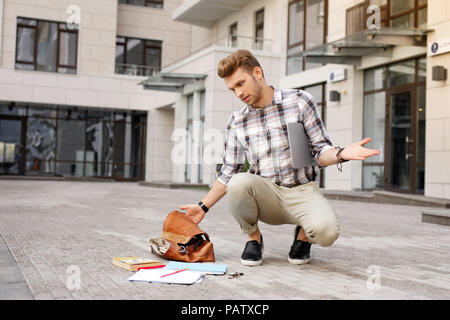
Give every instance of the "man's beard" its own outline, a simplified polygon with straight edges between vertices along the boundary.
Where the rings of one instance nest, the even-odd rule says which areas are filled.
[[[255,94],[253,95],[254,99],[254,102],[251,104],[250,104],[253,108],[254,106],[254,104],[260,101],[262,97],[262,87],[258,82],[254,76],[252,76],[254,84],[255,90]]]

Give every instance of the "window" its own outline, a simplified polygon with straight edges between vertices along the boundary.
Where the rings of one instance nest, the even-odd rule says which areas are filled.
[[[384,189],[384,164],[385,142],[386,99],[387,78],[387,66],[377,68],[366,70],[365,73],[364,119],[364,137],[371,137],[372,141],[365,146],[369,148],[381,150],[381,154],[373,157],[363,162],[363,189]]]
[[[24,162],[23,171],[18,174],[33,175],[57,175],[87,177],[95,177],[138,180],[144,178],[145,164],[146,112],[136,110],[102,109],[86,108],[74,106],[61,106],[41,104],[28,104],[6,101],[0,101],[0,119],[6,114],[20,116],[24,119],[23,133],[24,137]],[[21,129],[16,125],[12,130]]]
[[[391,27],[403,28],[426,27],[427,21],[427,0],[390,0],[390,17]]]
[[[54,22],[23,18],[18,17],[17,22],[16,55],[15,64],[16,69],[32,70],[74,74],[76,74],[77,68],[77,57],[78,31],[74,30],[68,29],[65,23]]]
[[[127,4],[140,6],[144,6],[161,9],[163,8],[163,0],[119,0],[118,3],[123,4]]]
[[[238,38],[237,33],[238,26],[237,21],[229,26],[229,43],[231,46],[232,47],[237,47]]]
[[[307,0],[306,21],[306,26],[305,35],[306,49],[307,49],[319,46],[325,42],[324,36],[325,14],[324,6],[325,4],[323,0]]]
[[[394,86],[412,83],[415,81],[416,67],[416,60],[409,60],[407,61],[401,62],[393,64],[388,67],[388,78],[389,86]]]
[[[365,74],[365,89],[366,91],[370,91],[380,89],[385,89],[386,85],[386,69],[387,68],[383,67],[382,68],[372,69],[366,71]]]
[[[150,76],[159,71],[161,67],[161,61],[162,41],[141,39],[124,37],[116,37],[116,73],[121,74],[144,76]]]
[[[328,0],[293,0],[289,3],[288,26],[288,39],[287,62],[287,69],[286,71],[288,75],[320,66],[322,64],[312,63],[307,63],[302,54],[304,50],[313,48],[324,44],[326,40],[327,24],[327,16]]]
[[[255,15],[255,49],[260,50],[264,49],[263,48],[264,30],[264,9],[260,9],[262,10],[257,11]]]
[[[380,6],[380,11],[381,19],[380,23],[382,28],[389,27],[389,26],[397,28],[426,28],[427,24],[427,0],[385,0],[373,1],[366,0],[356,5],[351,7],[346,10],[346,35],[348,36],[367,30],[367,19],[371,14],[366,13],[368,6],[372,4],[376,4]]]

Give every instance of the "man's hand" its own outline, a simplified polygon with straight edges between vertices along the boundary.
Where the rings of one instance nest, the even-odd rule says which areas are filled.
[[[369,149],[362,147],[365,143],[366,144],[371,141],[371,138],[366,138],[358,142],[353,143],[347,146],[345,146],[344,150],[340,154],[340,158],[343,160],[364,160],[369,157],[380,154],[382,150]],[[337,149],[331,148],[322,153],[318,160],[321,165],[325,167],[336,164],[338,163],[337,154]]]
[[[186,210],[186,216],[190,218],[194,223],[199,224],[203,218],[204,218],[205,214],[204,210],[197,204],[189,204],[181,206],[178,207],[182,210]]]
[[[226,194],[226,186],[217,180],[216,180],[211,189],[206,196],[201,199],[201,200],[209,209]],[[179,207],[182,210],[186,210],[186,216],[190,218],[194,223],[199,224],[202,220],[204,218],[205,214],[204,210],[197,204],[187,204]]]
[[[344,160],[364,160],[367,158],[376,155],[378,155],[382,152],[380,150],[370,149],[363,147],[361,147],[371,141],[371,138],[366,138],[358,142],[353,143],[345,147],[341,154],[341,158]]]

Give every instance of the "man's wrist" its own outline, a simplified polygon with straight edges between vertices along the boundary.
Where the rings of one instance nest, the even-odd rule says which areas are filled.
[[[202,209],[205,213],[207,213],[209,209],[201,200],[198,204]]]
[[[344,160],[341,155],[341,154],[344,149],[345,148],[338,147],[334,147],[339,151],[336,153],[337,163],[337,167],[340,173],[341,171],[342,173],[342,163],[345,162],[350,161],[348,160]]]
[[[345,148],[337,147],[334,148],[338,150],[338,153],[337,151],[336,156],[339,164],[340,163],[341,163],[349,161],[350,160],[346,160],[342,157],[342,153]]]

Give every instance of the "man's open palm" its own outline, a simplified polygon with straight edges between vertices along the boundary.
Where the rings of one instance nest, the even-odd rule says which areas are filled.
[[[380,154],[382,150],[370,149],[363,147],[363,145],[364,145],[371,141],[371,138],[366,138],[358,142],[353,143],[345,147],[346,148],[342,151],[341,156],[344,160],[364,160],[369,157]]]

